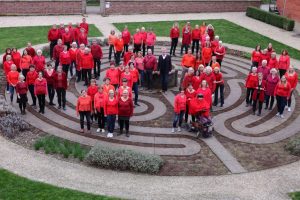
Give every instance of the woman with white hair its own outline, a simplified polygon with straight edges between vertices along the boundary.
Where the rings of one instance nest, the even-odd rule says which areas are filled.
[[[220,107],[223,107],[224,101],[224,82],[223,75],[220,71],[220,68],[219,67],[215,67],[214,70],[214,74],[216,81],[215,80],[216,86],[216,88],[214,94],[214,106],[217,106],[218,104],[219,90],[220,92],[220,100],[221,102]]]
[[[286,79],[291,86],[291,90],[287,105],[288,106],[288,110],[290,113],[291,109],[291,97],[293,93],[293,92],[296,88],[298,81],[298,75],[295,71],[295,70],[291,65],[285,74]]]
[[[125,125],[125,129],[126,137],[129,137],[129,121],[133,114],[133,102],[131,98],[129,98],[129,92],[128,90],[124,90],[118,102],[118,117],[120,128],[120,133],[119,135],[123,134],[124,125]]]
[[[208,66],[204,69],[204,73],[200,76],[201,82],[204,80],[206,80],[207,83],[211,91],[211,93],[214,93],[216,88],[216,79],[211,67],[209,66]]]
[[[15,64],[13,64],[12,63],[10,72],[8,72],[7,77],[7,81],[9,84],[9,88],[10,98],[11,102],[13,102],[14,92],[17,82],[18,84],[19,75],[19,71],[18,73],[17,68]]]
[[[220,66],[222,65],[222,61],[226,53],[226,50],[224,46],[223,45],[222,41],[219,41],[219,45],[215,48],[214,53],[216,56],[217,61],[220,65]]]
[[[73,42],[70,49],[69,50],[70,57],[71,59],[71,63],[69,69],[71,77],[73,77],[73,73],[74,75],[73,71],[74,67],[76,70],[76,56],[78,52],[77,45],[77,43],[75,42]]]
[[[45,63],[45,58],[42,54],[42,50],[40,49],[37,50],[37,54],[33,59],[33,65],[35,65],[35,68],[37,72],[44,71],[45,69],[46,61]]]
[[[276,57],[276,52],[272,52],[271,55],[271,57],[269,61],[268,66],[271,70],[273,68],[277,69],[278,67],[278,59]]]
[[[16,86],[16,92],[19,105],[20,110],[22,115],[24,115],[26,113],[25,108],[26,110],[26,105],[28,100],[27,97],[28,86],[26,82],[24,81],[25,77],[22,75],[19,76],[19,81]]]
[[[246,80],[245,85],[247,89],[246,98],[246,107],[250,106],[252,103],[252,98],[253,92],[256,86],[258,80],[257,69],[258,68],[254,67],[252,68],[252,72],[248,75]]]
[[[287,100],[290,98],[291,86],[286,79],[285,75],[284,77],[283,75],[280,80],[276,86],[274,92],[274,93],[276,97],[277,103],[277,112],[279,112],[275,115],[281,117],[279,118],[284,118],[283,113],[284,109],[287,104]]]
[[[170,51],[170,55],[176,56],[176,54],[175,53],[178,42],[178,39],[180,35],[180,32],[178,22],[175,22],[172,27],[170,31],[171,45]]]
[[[116,96],[115,98],[115,94],[114,90],[109,90],[108,98],[107,98],[105,103],[104,106],[104,111],[105,115],[107,118],[107,122],[108,132],[107,136],[108,138],[112,138],[113,137],[113,133],[115,128],[115,125],[116,117],[118,113],[118,100]]]
[[[210,38],[210,41],[213,41],[215,36],[214,27],[210,24],[208,25],[207,26],[207,33]]]
[[[265,109],[267,109],[272,110],[275,98],[274,91],[276,86],[280,79],[278,75],[277,70],[274,68],[273,67],[270,71],[270,73],[267,78],[266,81],[266,89],[265,93],[266,95],[265,104]]]

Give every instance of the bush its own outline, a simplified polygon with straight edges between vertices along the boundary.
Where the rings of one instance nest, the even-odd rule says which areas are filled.
[[[29,130],[29,126],[20,116],[15,113],[10,113],[2,117],[0,117],[0,129],[4,136],[5,136],[12,139],[16,137],[19,133],[24,131]]]
[[[264,22],[280,28],[284,29],[288,31],[292,31],[293,30],[295,25],[295,21],[290,19],[283,16],[276,15],[276,14],[265,11],[255,7],[248,7],[246,13],[247,16]]]
[[[285,145],[285,149],[288,151],[293,155],[300,156],[300,138],[296,138],[298,139],[294,139],[290,141]]]
[[[87,155],[86,158],[86,162],[91,165],[103,168],[112,169],[122,170],[126,170],[144,173],[154,174],[158,173],[160,169],[163,164],[163,161],[161,157],[157,155],[152,155],[144,153],[136,152],[131,150],[121,149],[114,149],[106,147],[99,145],[95,145]]]

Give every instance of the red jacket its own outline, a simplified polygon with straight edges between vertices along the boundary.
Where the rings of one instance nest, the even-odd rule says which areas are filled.
[[[187,106],[189,106],[190,101],[196,97],[196,90],[192,89],[191,92],[188,88],[187,90],[186,88],[185,93],[187,100]]]
[[[139,77],[139,71],[135,68],[131,69],[130,68],[130,72],[132,76],[132,82],[135,83],[138,81]]]
[[[72,43],[74,40],[73,34],[70,32],[66,33],[65,32],[62,36],[62,43],[64,44],[68,43]]]
[[[96,85],[92,86],[94,85],[90,85],[87,90],[87,93],[92,99],[93,102],[94,100],[95,95],[98,91],[98,86]]]
[[[54,85],[55,80],[54,79],[55,71],[53,70],[52,74],[49,74],[47,70],[45,70],[44,73],[44,77],[46,80],[48,85]]]
[[[35,49],[31,47],[28,48],[28,46],[25,50],[27,51],[28,55],[29,55],[33,58],[36,54]]]
[[[83,69],[92,69],[94,65],[93,57],[91,53],[87,53],[89,54],[84,54],[81,56],[81,60],[80,60],[81,62],[80,67]]]
[[[195,115],[199,112],[201,112],[201,115],[205,117],[209,117],[210,115],[210,105],[205,99],[201,99],[201,100],[197,98],[195,98],[191,100],[189,107],[189,114],[194,115]]]
[[[88,35],[84,33],[80,33],[77,37],[78,42],[79,46],[80,44],[84,44],[87,45],[88,43],[87,36]]]
[[[62,89],[67,90],[68,85],[67,82],[67,77],[65,73],[63,71],[60,76],[58,73],[55,73],[54,76],[54,87],[55,89],[60,88],[64,88]]]
[[[76,56],[78,51],[79,51],[76,47],[76,49],[70,48],[69,51],[70,56],[71,60],[72,61],[76,61]]]
[[[110,78],[110,83],[113,85],[119,84],[119,70],[115,68],[113,69],[109,68],[106,72],[106,78]]]
[[[216,83],[216,85],[223,85],[224,83],[223,74],[221,72],[217,73],[214,72],[215,80],[218,81],[216,82],[221,81],[220,83]]]
[[[184,33],[183,31],[182,40],[182,44],[185,45],[190,45],[191,41],[192,41],[192,37],[190,32]]]
[[[129,117],[131,117],[133,114],[133,101],[129,98],[125,101],[122,100],[122,98],[119,98],[118,105],[118,116]]]
[[[193,87],[196,91],[197,89],[198,91],[198,89],[200,86],[201,81],[200,76],[193,76],[193,81],[192,79]]]
[[[44,71],[46,63],[45,61],[45,57],[43,56],[35,56],[33,59],[33,63],[35,66],[35,68],[37,72]]]
[[[287,70],[289,68],[290,64],[290,57],[288,55],[282,56],[284,55],[281,55],[278,62],[278,69],[282,69]]]
[[[18,84],[19,78],[19,72],[17,71],[10,71],[7,75],[7,81],[9,84],[10,85],[16,86],[17,82]]]
[[[127,74],[123,73],[120,75],[120,81],[119,85],[122,85],[122,79],[125,78],[127,79],[127,84],[131,89],[133,85],[133,77],[131,73]]]
[[[212,104],[212,93],[210,89],[211,88],[202,89],[200,86],[196,92],[196,95],[201,94],[203,94],[204,98],[209,105],[211,106]]]
[[[277,69],[278,67],[278,62],[277,58],[271,58],[268,63],[268,66],[270,69],[275,68]]]
[[[193,29],[192,32],[192,40],[200,40],[201,38],[201,33],[200,29]]]
[[[26,82],[25,81],[23,82],[18,82],[16,86],[16,93],[19,94],[27,94],[28,88],[28,86]]]
[[[129,44],[131,39],[131,35],[129,31],[127,30],[126,30],[122,32],[122,37],[124,44]]]
[[[118,113],[118,98],[116,97],[112,100],[109,99],[109,96],[106,100],[104,108],[104,111],[105,115],[117,115]]]
[[[185,90],[191,82],[192,85],[193,83],[193,79],[194,75],[193,74],[191,75],[187,73],[186,73],[182,83],[182,86]]]
[[[103,55],[103,53],[100,45],[96,44],[93,44],[91,47],[91,52],[94,59],[102,59]]]
[[[216,86],[216,82],[215,84],[216,79],[214,73],[210,73],[208,76],[206,73],[204,73],[200,75],[200,84],[203,80],[207,80],[206,81],[211,91],[211,93],[214,93]]]
[[[174,112],[177,114],[181,112],[179,111],[185,111],[186,109],[187,99],[185,95],[184,94],[183,98],[181,94],[179,94],[175,96],[174,103]]]
[[[144,58],[144,66],[145,70],[151,70],[155,71],[157,66],[157,62],[156,57],[152,55],[150,56],[151,55],[146,55]]]
[[[60,53],[59,60],[60,64],[65,65],[69,65],[71,62],[71,57],[69,52],[68,51],[64,52],[64,51]]]
[[[61,52],[63,52],[64,48],[64,46],[62,45],[58,46],[60,45],[55,45],[55,46],[53,50],[53,56],[54,60],[58,60]]]
[[[142,35],[139,33],[135,33],[133,37],[134,44],[136,44],[140,45],[143,41]]]
[[[98,92],[94,95],[94,107],[99,113],[101,109],[102,107],[104,110],[106,99],[107,101],[107,96],[104,92],[104,90],[102,93]]]
[[[18,51],[16,52],[12,52],[12,60],[17,67],[19,69],[20,69],[20,65],[21,55]]]
[[[29,69],[30,64],[32,64],[32,57],[29,55],[25,55],[21,57],[20,64],[20,68],[21,70],[25,69]]]
[[[252,53],[252,58],[251,56],[252,62],[256,62],[260,63],[261,59],[261,53],[254,50]]]
[[[126,89],[127,90],[129,94],[129,98],[132,99],[132,90],[129,86],[125,87],[124,86],[120,86],[118,89],[118,94],[120,98],[123,94],[123,91]]]
[[[291,86],[290,83],[287,82],[286,85],[283,84],[279,81],[275,88],[274,92],[274,96],[278,96],[287,97],[287,99],[290,95],[291,90]]]
[[[35,71],[28,71],[27,75],[26,76],[26,81],[28,85],[34,85],[35,81],[38,77],[38,73],[34,70]]]
[[[80,23],[80,27],[85,29],[85,31],[88,35],[89,30],[89,26],[88,23]]]
[[[38,79],[36,79],[34,85],[34,94],[37,95],[44,95],[42,94],[47,95],[48,93],[47,86],[47,82],[45,78],[40,79],[42,80]]]
[[[170,38],[173,38],[171,39],[175,38],[179,38],[180,34],[180,32],[179,28],[173,27],[175,28],[171,28],[170,33]]]
[[[125,66],[126,65],[127,65],[130,60],[131,56],[135,54],[133,52],[129,52],[129,51],[125,53],[124,56],[123,61]]]
[[[291,89],[295,89],[297,85],[298,81],[298,75],[295,71],[293,75],[289,75],[288,71],[285,75],[286,79],[290,84],[291,85]]]
[[[48,41],[55,41],[59,39],[60,38],[60,34],[58,29],[55,29],[51,28],[48,32]]]
[[[274,96],[274,91],[277,84],[280,80],[279,76],[277,74],[273,79],[272,74],[269,74],[266,80],[266,95],[270,96]]]
[[[246,88],[255,88],[258,80],[258,76],[256,72],[256,74],[250,73],[249,74],[247,77],[246,82]]]
[[[11,65],[15,63],[11,60],[10,61],[6,60],[3,65],[4,71],[6,75],[11,71]]]
[[[215,48],[214,53],[216,54],[216,58],[222,60],[223,59],[226,52],[226,50],[224,46],[221,47],[219,46]]]
[[[76,110],[78,114],[81,111],[92,111],[92,102],[91,97],[87,95],[86,97],[80,96],[77,101]]]
[[[117,38],[114,42],[114,48],[116,52],[122,52],[124,47],[124,43],[122,38],[120,39]]]
[[[204,47],[202,50],[202,59],[204,63],[209,63],[211,61],[212,55],[212,48],[208,47]]]
[[[259,81],[256,82],[256,84],[252,97],[253,101],[254,100],[258,99],[260,102],[263,102],[265,97],[266,83],[266,81],[264,80],[262,80],[260,88],[260,90],[258,89]]]
[[[265,60],[267,61],[268,64],[270,59],[270,58],[268,54],[263,54],[262,52],[261,56],[260,65],[264,59]]]

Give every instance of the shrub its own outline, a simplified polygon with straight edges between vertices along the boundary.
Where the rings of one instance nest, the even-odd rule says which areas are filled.
[[[283,16],[276,15],[276,14],[265,11],[255,7],[248,7],[246,13],[247,16],[264,22],[280,28],[284,29],[288,31],[292,31],[293,30],[295,25],[295,21],[290,19]]]
[[[20,116],[13,112],[1,117],[0,118],[0,129],[4,136],[5,136],[12,139],[16,137],[19,133],[24,131],[29,130],[29,126]]]
[[[163,164],[163,160],[160,156],[137,152],[135,151],[123,149],[114,149],[96,144],[86,156],[86,162],[91,165],[103,168],[134,171],[137,172],[153,174],[158,173],[160,169]]]
[[[295,139],[291,140],[285,145],[285,149],[291,153],[293,155],[300,156],[300,138]]]

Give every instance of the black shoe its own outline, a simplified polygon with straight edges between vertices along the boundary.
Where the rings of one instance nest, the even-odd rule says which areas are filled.
[[[217,106],[217,103],[214,103],[213,106]]]
[[[272,108],[270,106],[268,110],[272,110]]]
[[[177,57],[176,54],[173,54],[174,57]]]
[[[41,109],[40,111],[39,109],[39,113],[42,113]]]
[[[77,83],[80,82],[80,79],[77,79],[76,81]]]
[[[251,114],[255,115],[257,113],[254,112]]]
[[[220,107],[223,107],[223,104],[221,104]]]
[[[250,104],[248,103],[247,102],[246,107],[249,107]]]
[[[141,106],[137,103],[133,104],[136,106]]]
[[[44,114],[44,111],[40,112],[43,114]]]
[[[61,106],[58,106],[57,109],[61,109]]]
[[[119,130],[121,131],[116,135],[119,136],[123,134],[123,130]]]
[[[258,113],[257,116],[261,116],[261,113]]]
[[[267,106],[263,109],[267,110],[269,108]]]
[[[53,106],[57,105],[52,102],[50,102],[49,105]]]
[[[126,137],[129,137],[129,132],[126,132]]]

